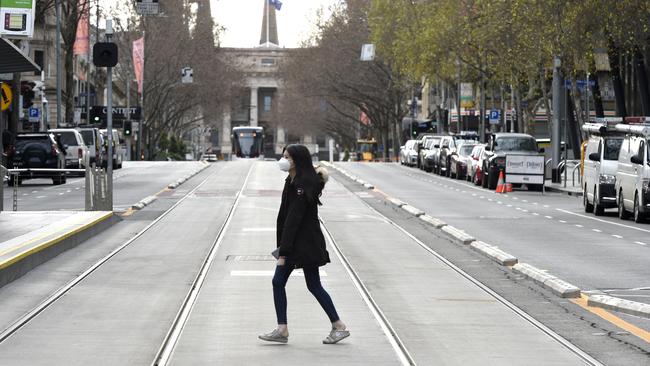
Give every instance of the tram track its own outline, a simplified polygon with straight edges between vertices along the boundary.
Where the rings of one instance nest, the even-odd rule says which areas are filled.
[[[97,261],[83,272],[65,285],[57,290],[35,307],[16,320],[0,332],[0,344],[8,339],[40,314],[50,307],[84,280],[118,254],[135,242],[141,237],[156,227],[161,221],[178,207],[182,203],[197,192],[201,188],[215,175],[220,172],[217,170],[211,173],[196,186],[182,197],[153,221],[128,240]]]

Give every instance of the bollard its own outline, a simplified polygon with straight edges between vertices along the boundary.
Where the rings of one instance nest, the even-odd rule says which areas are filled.
[[[9,180],[13,182],[13,211],[18,211],[18,197],[19,173],[15,172],[10,173],[10,177],[12,174],[14,178]]]

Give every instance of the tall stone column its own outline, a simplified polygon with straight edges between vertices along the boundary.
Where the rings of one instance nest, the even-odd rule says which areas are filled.
[[[275,144],[275,151],[277,155],[281,155],[282,154],[282,150],[286,145],[286,133],[284,128],[282,127],[278,127],[277,130],[277,134]]]
[[[226,108],[222,116],[221,138],[220,145],[221,150],[221,154],[225,157],[230,156],[232,148],[231,143],[231,118],[230,109]]]
[[[250,113],[250,126],[253,127],[257,127],[258,125],[258,88],[256,87],[251,87],[251,92]]]

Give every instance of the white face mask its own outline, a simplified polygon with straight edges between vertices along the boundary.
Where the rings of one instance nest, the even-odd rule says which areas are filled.
[[[283,157],[278,161],[278,165],[280,169],[281,170],[287,172],[290,170],[291,166],[291,161]]]

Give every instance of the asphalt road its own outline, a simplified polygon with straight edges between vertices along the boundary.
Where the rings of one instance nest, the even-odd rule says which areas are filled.
[[[204,163],[198,162],[123,162],[123,168],[114,171],[114,210],[122,211],[146,197],[157,193],[164,189],[169,184],[201,167]],[[68,177],[66,184],[57,186],[53,185],[51,179],[40,179],[26,180],[18,188],[18,211],[25,211],[85,210],[85,179],[76,177],[72,178]],[[5,183],[4,192],[4,210],[12,210],[13,204],[13,187],[8,187]]]

